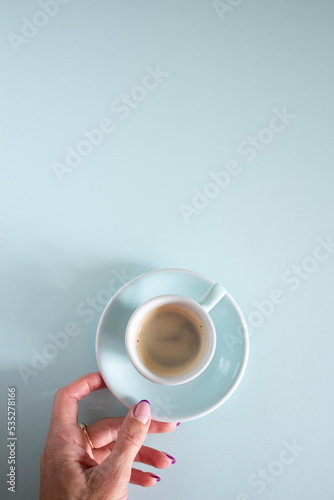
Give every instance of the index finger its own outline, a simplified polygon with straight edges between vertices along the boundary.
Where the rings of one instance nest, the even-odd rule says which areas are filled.
[[[78,424],[78,402],[84,397],[88,395],[92,392],[106,387],[101,375],[99,372],[93,372],[83,376],[68,385],[63,387],[56,392],[52,411],[51,422],[54,422],[62,426],[70,424]]]

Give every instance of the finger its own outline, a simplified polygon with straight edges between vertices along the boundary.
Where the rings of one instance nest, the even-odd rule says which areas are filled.
[[[170,423],[158,422],[153,420],[150,425],[149,432],[150,433],[165,433],[173,431],[179,424],[177,423]]]
[[[125,417],[120,417],[110,418],[106,417],[99,420],[87,426],[87,431],[93,444],[95,448],[101,448],[111,443],[116,440],[120,429],[124,421]]]
[[[105,384],[100,373],[98,372],[93,372],[85,375],[73,382],[57,391],[55,396],[54,401],[51,419],[51,424],[63,427],[64,428],[70,424],[78,424],[78,408],[77,403],[84,397],[91,393],[90,392],[104,388]]]
[[[126,416],[119,432],[118,437],[112,452],[99,466],[99,476],[103,478],[104,486],[108,492],[109,489],[116,487],[122,492],[130,480],[133,461],[141,448],[147,434],[150,423],[150,404],[146,401],[142,401],[131,408]],[[109,473],[113,471],[112,475]]]
[[[95,448],[101,448],[112,442],[116,440],[120,429],[124,421],[125,417],[121,417],[111,418],[106,417],[99,420],[87,426],[87,431],[93,444]],[[151,433],[163,433],[170,432],[175,429],[177,424],[173,423],[166,423],[151,421],[151,423],[148,432]]]
[[[144,464],[152,466],[156,468],[163,469],[170,467],[171,465],[175,463],[175,459],[170,455],[166,453],[147,446],[142,446],[134,460],[136,462],[140,462]]]
[[[171,465],[175,463],[175,459],[170,455],[165,452],[160,451],[150,447],[142,446],[134,459],[134,462],[139,462],[156,468],[163,469],[170,467]],[[96,448],[94,451],[94,458],[99,464],[103,462],[112,452],[116,444],[117,443],[113,442],[104,447],[97,450]]]
[[[144,487],[149,487],[153,486],[162,479],[158,478],[160,477],[152,473],[142,471],[138,469],[133,468],[131,472],[131,476],[130,481],[131,484],[138,485]]]

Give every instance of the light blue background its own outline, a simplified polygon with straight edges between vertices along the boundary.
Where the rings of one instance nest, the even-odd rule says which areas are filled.
[[[18,443],[17,499],[34,499],[38,496],[39,460],[46,438],[55,389],[97,368],[94,349],[95,333],[100,311],[84,317],[77,312],[86,308],[88,297],[107,299],[98,294],[118,272],[115,286],[119,288],[124,280],[152,269],[176,267],[198,271],[223,284],[239,304],[249,322],[251,337],[249,365],[240,386],[227,403],[206,417],[180,425],[171,435],[149,436],[146,442],[175,456],[177,461],[169,470],[157,471],[163,480],[150,490],[130,486],[129,499],[159,499],[300,500],[333,500],[334,407],[333,402],[333,284],[334,249],[322,250],[323,262],[311,260],[320,239],[333,241],[333,148],[334,4],[329,0],[251,0],[223,2],[230,7],[219,15],[212,1],[108,1],[70,0],[30,39],[14,48],[7,34],[22,35],[23,18],[31,19],[41,8],[37,1],[2,0],[0,20],[1,42],[1,198],[0,248],[1,270],[1,495],[12,498],[6,490],[6,402],[8,385],[17,387]],[[74,149],[84,137],[81,131],[95,129],[103,118],[111,118],[116,128],[60,183],[52,167],[53,162],[64,163],[67,145]],[[50,340],[47,334],[62,331],[69,320],[78,323],[81,332],[42,370],[24,382],[17,368],[21,365],[30,366],[34,351],[40,352]],[[110,109],[111,103],[141,84],[149,66],[170,74],[124,119]],[[210,172],[226,170],[228,161],[238,161],[238,174],[186,222],[179,205],[192,206],[195,190],[209,190]],[[106,415],[124,415],[125,409],[104,390],[82,401],[79,418],[87,423]],[[272,120],[275,108],[294,116],[280,133],[261,132]],[[258,134],[270,140],[251,162],[243,143]],[[300,449],[290,464],[276,465],[287,443],[295,441]],[[268,301],[278,288],[282,301],[260,316],[255,302]],[[297,279],[292,266],[310,268]],[[260,468],[269,470],[269,480],[259,480]]]

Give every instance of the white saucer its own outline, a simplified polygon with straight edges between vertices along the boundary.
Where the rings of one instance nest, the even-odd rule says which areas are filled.
[[[124,338],[127,322],[134,311],[140,304],[157,295],[170,294],[184,295],[198,301],[215,282],[210,279],[195,272],[179,269],[164,269],[146,273],[125,284],[110,300],[101,316],[96,335],[96,355],[99,369],[108,388],[119,401],[128,408],[145,398],[151,402],[151,415],[153,420],[168,422],[184,422],[204,416],[222,405],[233,393],[243,377],[247,363],[249,351],[249,338],[245,321],[237,304],[227,292],[224,297],[209,313],[216,327],[217,337],[216,351],[210,364],[200,376],[189,382],[176,386],[165,386],[149,381],[134,368],[126,353]]]

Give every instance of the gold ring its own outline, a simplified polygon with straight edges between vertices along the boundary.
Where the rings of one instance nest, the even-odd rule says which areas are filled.
[[[89,436],[87,429],[87,425],[83,423],[80,423],[79,425],[83,431],[85,435],[87,442],[92,450],[96,449],[95,448]]]

